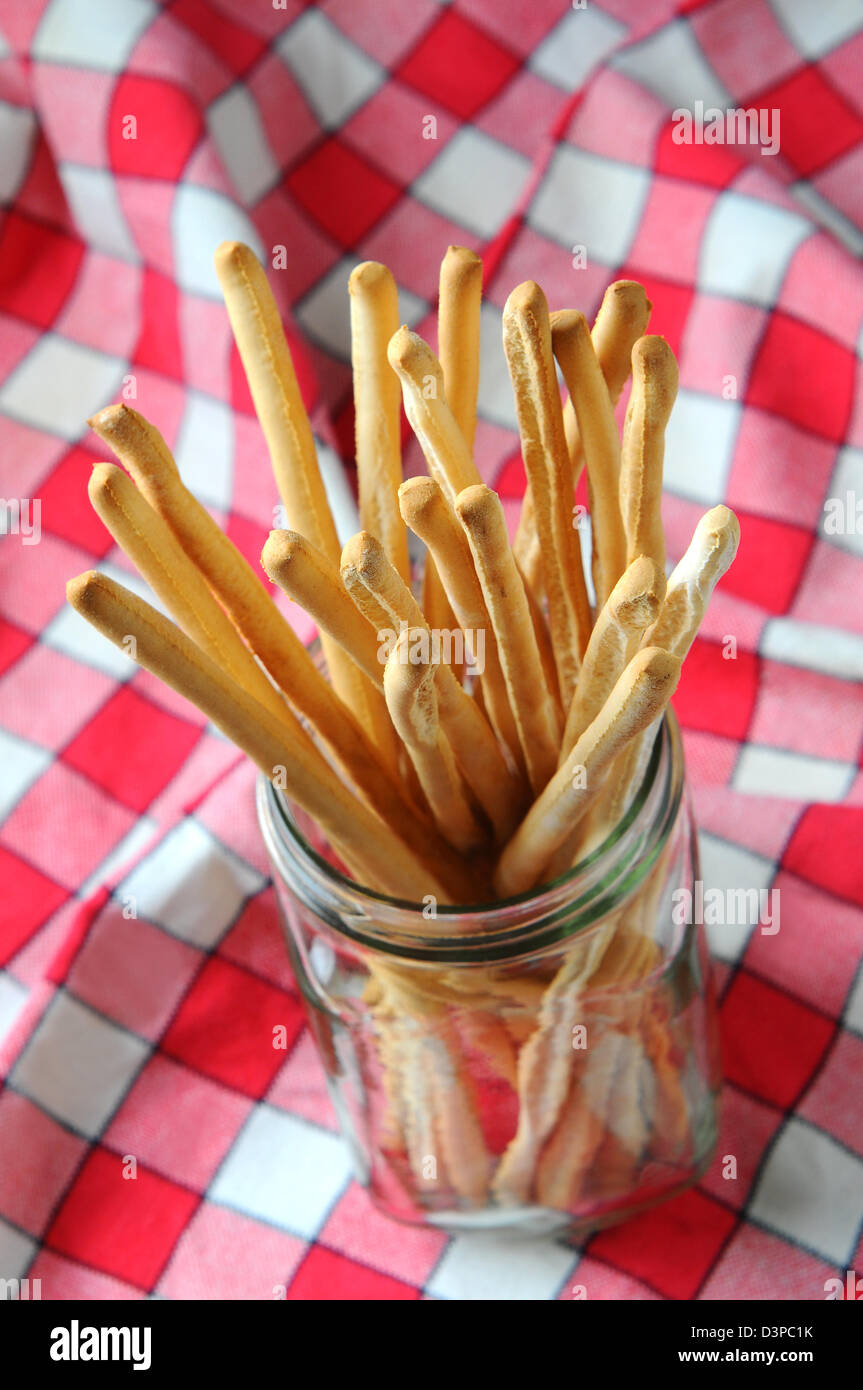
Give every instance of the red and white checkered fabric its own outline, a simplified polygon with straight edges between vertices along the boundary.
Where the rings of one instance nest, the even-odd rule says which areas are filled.
[[[0,0],[0,414],[3,499],[41,503],[41,538],[11,533],[0,540],[0,1020],[6,1036],[0,1095],[0,1276],[41,1278],[44,1298],[268,1298],[282,1285],[290,1298],[566,1298],[576,1282],[594,1299],[824,1298],[824,1280],[863,1265],[863,775],[863,518],[863,399],[860,392],[863,301],[863,18],[858,0],[592,0],[585,8],[548,0],[335,0],[241,5],[222,0]],[[536,277],[552,302],[594,312],[606,282],[623,274],[644,281],[655,306],[653,324],[678,351],[682,381],[668,448],[666,519],[672,555],[680,554],[702,509],[724,498],[741,516],[743,544],[688,661],[678,697],[709,885],[781,889],[781,931],[716,930],[727,1085],[718,1160],[698,1187],[672,1204],[592,1239],[584,1249],[409,1231],[377,1215],[351,1177],[282,948],[253,808],[251,768],[186,705],[92,634],[62,602],[65,579],[96,564],[126,578],[128,567],[86,502],[87,466],[103,452],[83,422],[112,399],[132,399],[175,447],[185,476],[255,563],[277,498],[210,264],[214,246],[226,236],[287,254],[270,276],[291,331],[319,438],[350,456],[347,272],[361,258],[386,260],[400,282],[404,319],[430,333],[439,256],[450,241],[484,249],[488,274],[478,448],[482,471],[514,504],[524,483],[499,340],[500,308],[514,283]],[[695,102],[781,111],[781,150],[674,143],[671,112]],[[847,506],[844,533],[825,524],[827,498]],[[273,1023],[287,1025],[288,1057],[271,1049]],[[125,1155],[138,1158],[137,1182],[121,1181]],[[737,1156],[737,1180],[722,1177],[727,1154]]]

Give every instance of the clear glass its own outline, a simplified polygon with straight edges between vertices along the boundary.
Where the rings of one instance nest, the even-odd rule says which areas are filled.
[[[508,900],[464,908],[440,907],[431,919],[418,907],[381,896],[344,877],[320,831],[263,778],[258,787],[259,819],[272,864],[287,945],[356,1174],[381,1209],[396,1219],[457,1231],[478,1227],[561,1233],[577,1238],[672,1196],[699,1179],[715,1148],[719,1074],[714,999],[702,927],[680,920],[675,890],[695,891],[697,843],[686,792],[679,730],[670,715],[663,722],[640,792],[608,839],[565,875],[539,890]]]

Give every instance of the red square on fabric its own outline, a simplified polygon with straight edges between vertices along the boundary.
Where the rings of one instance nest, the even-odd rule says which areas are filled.
[[[183,357],[181,345],[178,314],[179,296],[175,283],[168,277],[148,266],[143,273],[140,300],[141,327],[133,355],[134,364],[147,366],[183,381]]]
[[[468,120],[497,94],[520,65],[518,58],[483,31],[448,8],[396,71],[395,76],[446,106],[463,120]]]
[[[634,242],[629,250],[629,260],[650,272],[667,278],[673,282],[691,284],[697,277],[699,252],[704,227],[716,201],[714,190],[659,176],[652,179]]]
[[[97,1147],[90,1154],[46,1235],[47,1246],[146,1290],[152,1289],[175,1244],[199,1203],[199,1197],[138,1164],[136,1178],[124,1178],[122,1158]]]
[[[87,490],[90,473],[94,464],[100,461],[95,454],[76,446],[63,457],[48,479],[39,487],[42,501],[42,524],[44,528],[85,549],[98,558],[103,558],[114,545],[113,537],[90,505]]]
[[[167,8],[173,18],[186,26],[220,59],[238,74],[245,72],[264,50],[265,44],[259,36],[252,33],[239,23],[233,22],[226,15],[217,13],[205,0],[172,0]],[[241,7],[236,13],[237,20],[243,16]]]
[[[458,128],[458,121],[433,102],[435,109],[429,113],[429,100],[395,80],[390,80],[380,87],[343,126],[341,133],[350,145],[407,184],[440,154],[448,140]],[[424,120],[430,113],[436,119],[435,138],[423,138]]]
[[[72,289],[84,254],[84,247],[77,238],[52,228],[14,211],[9,211],[0,234],[0,310],[43,328],[51,328]]]
[[[303,1025],[301,1004],[283,991],[216,957],[207,962],[162,1040],[162,1051],[247,1095],[261,1098],[272,1082]],[[274,1030],[282,1025],[286,1031],[286,1048],[276,1048]]]
[[[740,740],[746,737],[758,689],[759,669],[757,657],[750,652],[738,649],[736,659],[725,659],[721,644],[697,638],[685,660],[679,686],[673,698],[675,711],[683,727],[703,730]]]
[[[656,145],[655,160],[656,173],[690,182],[703,184],[715,188],[725,188],[740,172],[746,162],[734,149],[727,146],[686,143],[676,143],[673,137],[676,126],[670,121],[662,130]]]
[[[143,811],[164,787],[187,757],[200,737],[200,728],[169,715],[127,688],[122,688],[68,746],[62,755],[64,762],[83,773],[119,801],[135,810]]]
[[[288,1301],[402,1301],[419,1299],[421,1290],[319,1245],[312,1247],[293,1279],[287,1291]]]
[[[863,807],[822,804],[809,806],[801,818],[783,857],[783,867],[803,878],[826,889],[832,894],[863,906]]]
[[[26,1097],[7,1089],[0,1093],[0,1215],[35,1236],[40,1235],[57,1200],[71,1178],[87,1146],[85,1141],[70,1133]]]
[[[158,177],[167,180],[178,180],[203,131],[203,121],[198,105],[181,85],[158,78],[127,73],[119,77],[111,105],[108,136],[110,165],[114,174]]]
[[[700,1191],[692,1190],[659,1208],[636,1217],[622,1226],[603,1231],[589,1243],[589,1255],[603,1260],[643,1281],[670,1299],[686,1300],[694,1297],[700,1285],[736,1222],[734,1214]]]
[[[863,139],[863,120],[821,75],[816,66],[811,65],[775,86],[758,94],[757,105],[761,108],[777,109],[781,112],[780,135],[782,156],[804,177],[824,167]]]
[[[135,815],[72,768],[58,760],[53,762],[23,796],[0,830],[0,840],[7,848],[27,857],[36,867],[75,890],[129,832],[136,821]]]
[[[711,1301],[742,1300],[748,1301],[766,1300],[770,1303],[807,1302],[824,1299],[825,1279],[835,1274],[834,1268],[778,1236],[743,1221],[734,1234],[700,1293],[703,1300]]]
[[[729,593],[735,594],[776,614],[786,613],[793,602],[813,544],[813,533],[803,527],[737,510],[740,526],[740,544],[734,561],[722,582]]]
[[[0,618],[0,675],[10,668],[23,654],[32,643],[32,637],[5,619]]]
[[[726,1077],[746,1090],[782,1108],[790,1108],[813,1073],[833,1037],[834,1027],[830,1020],[742,968],[735,977],[721,1007],[720,1018],[723,1070]]]
[[[859,910],[815,886],[800,880],[785,870],[780,870],[773,881],[773,904],[780,909],[773,922],[780,926],[777,935],[765,934],[759,926],[751,933],[744,962],[747,968],[770,979],[773,983],[836,1018],[840,1016],[860,963],[861,945],[861,924]],[[739,842],[747,843],[735,826],[735,835]],[[813,970],[813,959],[818,961],[818,970]]]
[[[4,964],[16,954],[39,926],[64,902],[68,895],[64,889],[17,856],[0,846],[0,881],[4,886],[0,899],[0,965]]]
[[[206,1188],[234,1141],[251,1108],[251,1101],[165,1057],[155,1053],[148,1061],[139,1074],[103,1137],[106,1145],[120,1153],[134,1153],[140,1161],[201,1192]]]
[[[746,397],[748,403],[776,412],[815,433],[836,441],[843,439],[850,418],[854,389],[855,354],[826,334],[777,310],[772,315],[752,369]]]
[[[401,188],[334,136],[320,146],[292,172],[287,181],[288,188],[313,219],[341,245],[349,247],[366,234],[377,221],[391,208],[401,195]]]
[[[116,684],[106,675],[40,642],[27,652],[2,682],[2,699],[6,707],[4,726],[6,730],[51,750],[57,749],[75,735],[108,697]]]

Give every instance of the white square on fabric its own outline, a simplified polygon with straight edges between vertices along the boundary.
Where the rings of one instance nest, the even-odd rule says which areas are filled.
[[[754,1219],[785,1237],[798,1242],[844,1270],[853,1255],[863,1214],[863,1160],[844,1149],[822,1130],[793,1117],[784,1126],[760,1176],[748,1212]]]
[[[770,860],[741,847],[700,830],[699,835],[700,867],[705,894],[711,889],[734,890],[769,889],[775,873],[775,865]],[[711,952],[716,958],[734,965],[744,953],[755,923],[745,921],[726,924],[706,925],[705,929]]]
[[[734,772],[732,784],[736,790],[754,795],[812,802],[835,803],[841,801],[855,778],[857,768],[843,761],[800,754],[779,748],[750,745],[743,747]]]
[[[45,333],[0,386],[0,411],[25,424],[71,441],[78,439],[87,431],[86,420],[110,402],[120,389],[127,364],[121,359],[73,342],[54,333]]]
[[[517,420],[513,390],[502,345],[502,314],[500,309],[488,300],[481,304],[480,321],[480,344],[481,366],[478,391],[478,415],[501,427],[513,430],[517,430]]]
[[[734,451],[741,415],[741,403],[681,388],[667,425],[664,467],[664,485],[669,491],[709,506],[715,505],[724,497]]]
[[[530,55],[527,65],[545,80],[570,92],[579,88],[589,74],[614,48],[626,32],[626,26],[611,18],[594,5],[578,10],[570,9]]]
[[[321,124],[328,129],[335,129],[344,124],[349,115],[371,97],[387,76],[383,69],[351,41],[320,10],[308,10],[290,26],[274,46],[289,68]]]
[[[215,946],[233,922],[246,899],[262,889],[264,881],[259,873],[215,840],[195,821],[187,819],[173,829],[150,854],[118,886],[117,893],[120,898],[133,898],[138,916],[158,925],[191,944],[205,950]]]
[[[454,1238],[445,1251],[428,1284],[428,1291],[438,1298],[461,1301],[540,1301],[554,1298],[580,1258],[575,1252],[548,1240],[511,1236],[498,1232],[472,1232]]]
[[[0,823],[7,817],[16,804],[52,761],[52,753],[23,738],[11,734],[0,728],[0,766],[2,773],[0,780]]]
[[[339,1137],[263,1103],[255,1108],[226,1158],[208,1193],[208,1199],[313,1240],[352,1174],[347,1147]]]
[[[452,138],[441,153],[413,184],[411,191],[415,197],[457,225],[463,225],[485,239],[494,235],[515,207],[530,173],[530,161],[472,126],[463,126]]]
[[[213,263],[214,251],[222,241],[239,241],[249,245],[266,267],[269,258],[251,221],[232,199],[210,189],[181,182],[176,189],[171,218],[175,271],[179,287],[183,291],[222,301],[222,294]]]
[[[700,244],[697,283],[701,292],[743,299],[768,308],[775,303],[792,257],[802,241],[814,233],[815,228],[808,218],[769,203],[731,192],[723,192],[718,198],[707,220]]]
[[[835,678],[863,682],[863,636],[846,630],[815,623],[805,622],[787,617],[777,617],[768,619],[762,632],[759,644],[759,654],[766,658],[818,671]]]
[[[801,55],[811,59],[820,58],[860,30],[861,13],[859,0],[800,0],[771,0],[772,7],[795,47]]]
[[[52,1115],[91,1138],[97,1136],[113,1113],[150,1051],[149,1045],[140,1038],[110,1022],[66,993],[59,993],[48,1007],[12,1071],[11,1084]]]
[[[278,181],[280,173],[263,129],[254,100],[245,86],[235,85],[212,103],[206,112],[207,126],[241,201],[250,207],[256,204],[264,193]]]
[[[159,6],[151,0],[52,0],[46,8],[33,40],[30,55],[44,62],[75,65],[115,72],[122,72],[135,45],[146,28],[160,13]]]
[[[36,1242],[0,1218],[0,1279],[6,1280],[23,1278],[33,1258],[36,1248]]]
[[[819,533],[826,542],[863,558],[863,450],[847,445],[839,453],[819,521]]]
[[[528,211],[527,220],[539,232],[566,248],[584,245],[589,260],[605,265],[617,265],[625,260],[637,230],[649,189],[650,175],[645,170],[598,156],[561,144],[555,151],[538,192]]]
[[[234,443],[234,416],[231,408],[214,398],[189,390],[186,394],[186,407],[182,418],[174,451],[176,460],[184,483],[203,502],[222,511],[229,511],[232,499]]]
[[[682,18],[660,27],[656,33],[639,43],[629,46],[610,61],[613,67],[643,85],[674,108],[681,107],[692,109],[696,100],[703,102],[705,107],[716,106],[724,109],[732,104],[729,93],[707,61],[688,23]]]
[[[108,171],[61,161],[58,167],[59,176],[68,200],[78,232],[89,246],[108,255],[136,264],[140,261],[140,256],[118,200],[115,180]]]
[[[7,203],[12,201],[29,169],[32,146],[36,130],[36,121],[32,111],[0,101],[0,201]]]

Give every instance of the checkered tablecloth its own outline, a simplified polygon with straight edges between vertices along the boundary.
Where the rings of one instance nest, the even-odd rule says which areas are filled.
[[[333,1298],[550,1299],[584,1285],[589,1299],[823,1299],[826,1279],[863,1263],[863,776],[863,410],[860,389],[863,312],[863,10],[858,0],[592,0],[583,6],[545,0],[284,0],[0,0],[0,490],[25,521],[0,541],[0,1027],[0,1277],[40,1279],[43,1298]],[[160,427],[189,482],[255,564],[277,499],[210,263],[222,238],[246,239],[267,259],[335,489],[335,456],[351,457],[346,276],[359,259],[385,260],[398,278],[404,319],[431,335],[438,263],[450,241],[484,250],[487,270],[478,454],[481,469],[514,509],[524,481],[500,343],[500,307],[516,282],[537,278],[553,305],[595,310],[606,282],[624,275],[643,281],[681,364],[681,390],[669,435],[665,514],[671,555],[679,556],[701,511],[723,499],[741,516],[743,544],[687,663],[678,697],[708,885],[781,889],[781,930],[715,929],[726,1081],[718,1159],[698,1187],[672,1204],[592,1239],[584,1248],[412,1231],[378,1216],[352,1178],[276,926],[273,894],[252,807],[252,769],[187,706],[98,638],[63,604],[65,579],[96,564],[128,581],[128,567],[86,502],[88,465],[104,455],[83,422],[106,402],[126,398]],[[781,112],[780,150],[675,143],[673,111],[695,105]],[[288,1054],[272,1050],[273,1023],[287,1026]],[[39,503],[41,536],[23,534]]]

